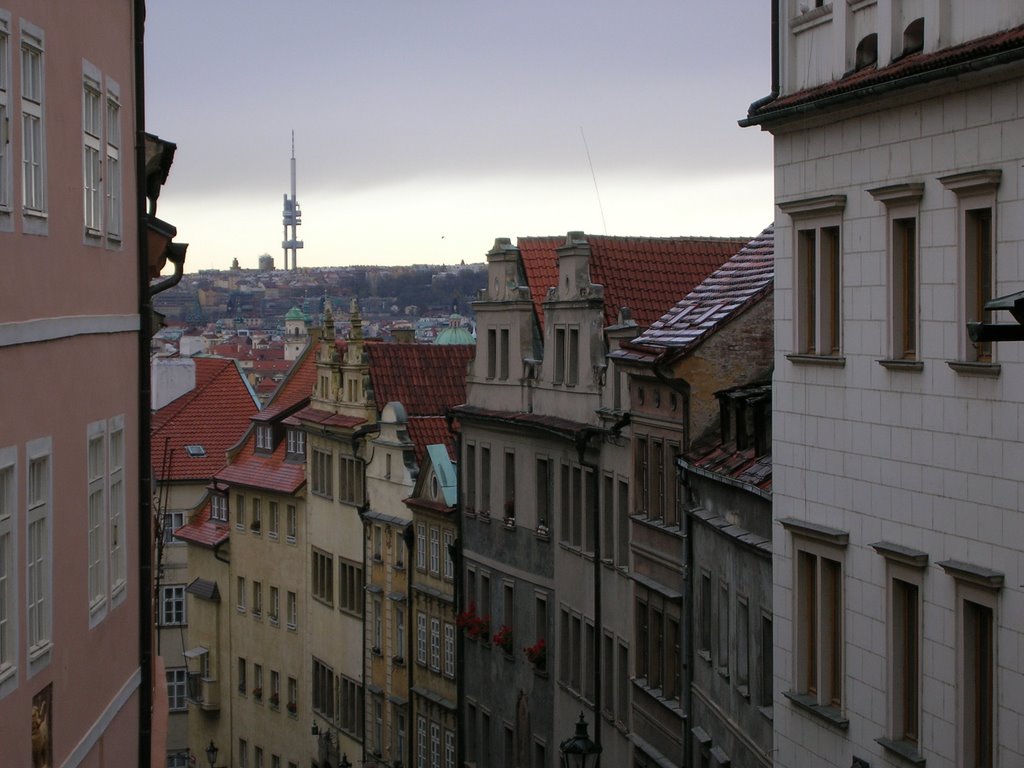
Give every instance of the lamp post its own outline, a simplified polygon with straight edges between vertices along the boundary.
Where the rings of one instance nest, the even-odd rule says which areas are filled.
[[[573,737],[561,742],[559,749],[562,768],[594,768],[597,764],[602,748],[588,737],[588,726],[581,711],[579,719],[576,724],[576,731]]]
[[[213,768],[216,762],[219,750],[215,745],[212,739],[205,751],[206,756],[210,766]]]

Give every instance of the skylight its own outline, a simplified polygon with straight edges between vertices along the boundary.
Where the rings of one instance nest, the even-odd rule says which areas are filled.
[[[201,445],[194,444],[185,446],[185,449],[189,457],[198,458],[205,457],[206,453],[205,448]]]

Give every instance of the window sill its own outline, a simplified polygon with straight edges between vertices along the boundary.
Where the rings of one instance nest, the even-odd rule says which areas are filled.
[[[917,750],[913,745],[908,742],[890,739],[885,737],[875,738],[875,741],[887,750],[899,756],[913,765],[922,766],[926,765],[926,760]]]
[[[786,357],[791,363],[798,365],[816,365],[828,367],[845,367],[846,360],[845,356],[822,355],[808,354],[795,354],[787,354]]]
[[[883,367],[890,370],[910,372],[918,372],[923,370],[924,366],[923,361],[911,359],[879,359],[876,362]]]
[[[821,705],[812,697],[808,695],[787,691],[782,694],[800,709],[811,714],[829,724],[844,730],[849,728],[849,720],[843,716],[840,710],[834,707]]]
[[[722,678],[729,681],[729,670],[728,666],[717,666],[716,669],[717,674]]]
[[[749,700],[750,696],[749,686],[745,684],[737,685],[736,688],[737,691],[742,698]]]
[[[993,378],[1000,376],[1001,370],[1001,365],[997,363],[970,361],[946,361],[946,364],[954,371],[959,374],[973,376]]]
[[[710,664],[711,662],[711,655],[709,650],[705,649],[701,649],[697,651],[697,656],[702,659],[706,662]]]
[[[767,706],[760,706],[757,708],[761,715],[770,721],[773,721],[774,717],[773,706],[769,705]]]

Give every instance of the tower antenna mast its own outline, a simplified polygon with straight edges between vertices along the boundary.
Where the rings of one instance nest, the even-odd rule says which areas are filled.
[[[286,193],[284,197],[283,217],[284,235],[282,246],[284,253],[284,269],[289,270],[289,250],[291,253],[291,270],[297,269],[296,251],[304,247],[303,241],[297,239],[297,228],[301,223],[301,211],[296,198],[296,168],[294,131],[291,131],[291,156],[290,165],[291,179],[290,196]]]

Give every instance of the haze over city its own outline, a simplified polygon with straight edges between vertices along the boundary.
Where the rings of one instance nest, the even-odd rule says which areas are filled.
[[[496,236],[559,235],[571,229],[611,235],[754,235],[773,218],[770,136],[736,126],[747,104],[770,91],[768,3],[746,3],[742,13],[723,14],[713,5],[656,2],[442,2],[217,2],[159,0],[148,4],[146,40],[147,130],[176,142],[179,148],[158,214],[178,227],[178,240],[190,243],[186,271],[229,267],[235,257],[243,268],[256,268],[259,254],[269,253],[282,268],[282,195],[288,191],[291,132],[295,132],[299,203],[302,209],[300,267],[359,264],[455,263],[481,260]]]

